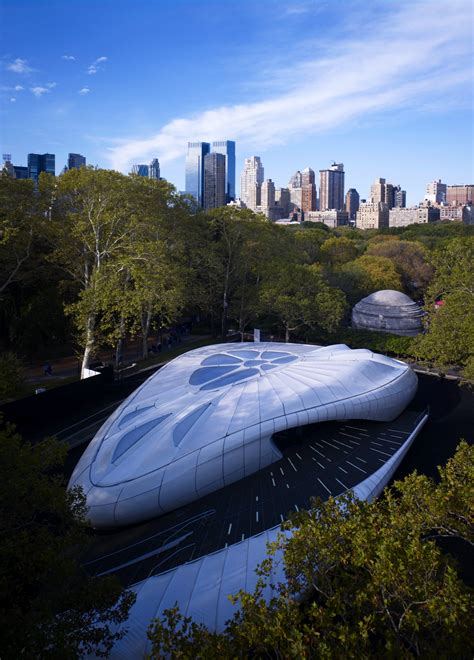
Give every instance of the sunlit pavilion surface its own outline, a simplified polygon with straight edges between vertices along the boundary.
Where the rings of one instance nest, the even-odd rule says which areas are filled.
[[[322,348],[310,345],[263,343],[240,345],[215,345],[190,351],[169,363],[147,381],[118,408],[96,435],[80,460],[71,478],[70,485],[80,484],[86,493],[90,521],[94,527],[111,527],[133,523],[171,511],[258,471],[280,459],[281,453],[273,441],[274,434],[287,429],[330,420],[365,419],[387,421],[396,418],[412,398],[417,388],[417,377],[404,363],[364,350],[352,350],[343,344]]]

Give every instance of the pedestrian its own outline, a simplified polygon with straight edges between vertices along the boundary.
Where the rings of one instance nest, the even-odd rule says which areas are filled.
[[[47,362],[44,366],[44,375],[51,376],[53,371],[52,368],[51,364]]]

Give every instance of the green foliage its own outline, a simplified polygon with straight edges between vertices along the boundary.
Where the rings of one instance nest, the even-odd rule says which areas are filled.
[[[429,262],[428,250],[420,243],[416,241],[392,240],[397,238],[393,236],[379,236],[375,238],[391,239],[377,242],[371,241],[367,250],[367,254],[370,255],[389,258],[395,266],[401,277],[403,288],[409,295],[416,297],[426,290],[432,279],[434,273],[433,268]]]
[[[358,249],[355,241],[345,237],[338,238],[332,237],[325,241],[321,248],[321,256],[323,263],[327,263],[332,269],[337,268],[348,262],[353,261],[358,255]]]
[[[454,561],[442,551],[437,540],[454,537],[471,549],[474,543],[473,520],[474,449],[463,442],[445,467],[440,469],[439,484],[414,473],[388,490],[384,498],[370,503],[357,500],[350,494],[323,502],[315,499],[311,512],[301,511],[283,527],[292,531],[291,537],[284,535],[270,548],[271,554],[258,571],[261,577],[253,594],[241,592],[236,597],[239,607],[223,634],[214,634],[180,615],[176,607],[166,612],[163,618],[150,626],[149,637],[153,646],[152,657],[197,658],[242,657],[328,658],[357,658],[472,657],[474,646],[470,628],[474,611],[471,591],[459,578]],[[285,582],[274,586],[274,595],[268,602],[264,596],[265,585],[271,584],[272,566],[281,552],[284,558]]]
[[[364,255],[354,260],[346,263],[333,276],[333,282],[345,292],[352,306],[362,298],[376,291],[388,289],[397,290],[403,290],[401,278],[399,273],[395,265],[391,259],[381,256]]]
[[[0,400],[13,397],[20,391],[23,383],[24,377],[23,373],[24,371],[22,362],[14,352],[6,352],[1,354],[0,355]]]
[[[346,311],[346,301],[343,293],[339,290],[328,285],[317,265],[309,266],[301,265],[289,266],[285,264],[275,263],[272,272],[272,277],[262,284],[261,296],[262,306],[269,314],[276,316],[285,329],[287,342],[291,332],[303,327],[318,328],[327,332],[334,332],[339,326]]]
[[[427,332],[418,338],[416,345],[416,352],[419,357],[430,360],[442,368],[453,363],[465,368],[467,377],[473,378],[474,350],[474,237],[454,240],[433,254],[433,265],[435,269],[435,276],[427,294],[425,307]],[[441,307],[434,304],[437,300],[443,300]]]
[[[84,520],[85,500],[79,491],[66,492],[62,478],[58,475],[65,457],[66,447],[50,438],[34,446],[22,441],[11,426],[1,426],[0,433],[0,642],[3,658],[80,658],[86,653],[104,654],[121,634],[114,632],[112,626],[125,621],[134,598],[130,593],[121,593],[121,587],[115,579],[89,578],[82,570],[79,559],[88,541]]]

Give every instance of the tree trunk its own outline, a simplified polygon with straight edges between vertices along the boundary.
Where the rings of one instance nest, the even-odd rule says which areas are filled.
[[[82,362],[81,369],[81,379],[85,378],[84,377],[84,371],[89,368],[89,366],[95,345],[95,337],[94,333],[95,329],[95,314],[89,314],[86,324],[86,339]]]
[[[289,343],[290,337],[290,331],[288,326],[286,326],[285,329],[285,342],[288,343]]]
[[[142,355],[143,359],[148,358],[148,339],[151,321],[151,312],[148,308],[148,310],[142,314],[141,322],[142,336]]]
[[[123,359],[124,338],[125,332],[125,319],[122,314],[120,321],[120,325],[119,327],[120,331],[120,335],[117,341],[116,350],[116,356],[115,365],[117,369],[121,363],[122,365]]]

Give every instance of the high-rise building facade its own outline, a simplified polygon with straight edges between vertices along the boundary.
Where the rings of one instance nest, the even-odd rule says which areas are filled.
[[[446,192],[446,204],[455,206],[466,204],[472,204],[474,201],[474,185],[472,184],[470,185],[448,185]]]
[[[267,179],[262,183],[261,188],[261,197],[260,204],[262,212],[268,216],[269,209],[275,207],[275,188],[274,183],[271,179]]]
[[[356,189],[352,188],[347,191],[345,201],[345,209],[348,214],[349,220],[355,220],[357,212],[359,209],[360,201],[360,197]]]
[[[68,170],[73,169],[78,169],[81,167],[86,165],[86,159],[83,155],[74,153],[69,153],[68,156],[67,166]]]
[[[159,180],[160,178],[160,165],[158,159],[159,158],[154,158],[151,162],[148,169],[148,174],[149,178]]]
[[[406,208],[406,191],[401,189],[400,185],[393,187],[393,208]]]
[[[315,181],[315,173],[311,168],[307,167],[301,172],[301,209],[306,213],[316,210],[317,196]]]
[[[13,166],[15,175],[15,178],[20,179],[28,179],[29,177],[28,167],[26,166]]]
[[[210,144],[206,142],[188,142],[185,170],[185,192],[193,196],[199,206],[203,206],[204,200],[203,196],[204,190],[204,158],[210,151]]]
[[[440,218],[440,209],[433,206],[421,206],[417,207],[403,208],[404,207],[394,208],[389,211],[389,227],[401,227],[408,226],[412,224],[424,224],[438,221]]]
[[[241,176],[241,192],[240,197],[247,207],[253,210],[260,205],[260,191],[264,178],[264,169],[259,156],[253,156],[245,159],[244,166]]]
[[[286,217],[290,210],[290,192],[288,188],[283,187],[275,189],[275,205],[281,209],[281,216]]]
[[[356,218],[356,227],[362,229],[378,229],[390,226],[389,225],[389,209],[387,204],[383,202],[370,202],[366,203],[361,203]]]
[[[212,152],[205,155],[204,160],[204,179],[203,206],[206,210],[220,207],[226,204],[225,180],[226,178],[226,157],[224,154]]]
[[[145,164],[134,164],[132,168],[132,173],[139,176],[144,177],[148,177],[149,175],[149,166]]]
[[[433,204],[440,204],[445,202],[446,200],[447,185],[441,182],[441,178],[437,181],[430,182],[427,186],[424,200]]]
[[[225,180],[226,202],[228,203],[236,198],[235,189],[236,159],[235,154],[235,142],[226,140],[212,142],[212,151],[224,155],[226,159],[225,164]]]
[[[48,174],[55,175],[55,155],[47,153],[43,154],[38,154],[30,153],[28,156],[28,177],[32,179],[37,183],[40,175],[43,171]]]
[[[324,170],[320,170],[320,202],[319,206],[321,211],[330,210],[344,210],[344,167],[342,163],[337,163],[333,162],[329,169]]]

